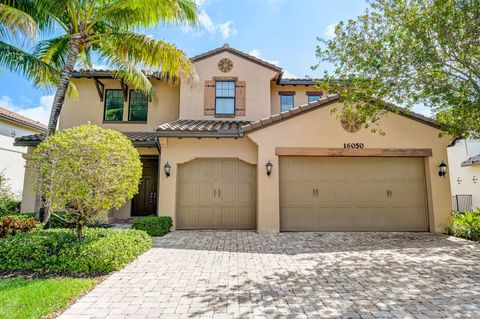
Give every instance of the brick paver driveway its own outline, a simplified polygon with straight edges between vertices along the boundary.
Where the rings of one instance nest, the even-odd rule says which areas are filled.
[[[65,312],[62,318],[307,318],[480,318],[480,245],[436,234],[422,233],[288,233],[265,235],[252,232],[221,232],[177,231],[155,241],[155,247],[121,271],[114,274]]]

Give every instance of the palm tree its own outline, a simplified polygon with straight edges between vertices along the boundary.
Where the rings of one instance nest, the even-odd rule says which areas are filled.
[[[149,27],[162,23],[172,24],[176,23],[197,24],[196,6],[193,0],[31,0],[38,12],[46,13],[49,23],[62,30],[62,34],[40,42],[33,54],[45,63],[61,70],[49,120],[47,136],[54,133],[70,82],[72,72],[79,61],[91,68],[92,52],[96,53],[102,63],[106,63],[113,72],[114,76],[120,79],[126,84],[144,92],[149,95],[153,94],[152,86],[142,68],[158,70],[170,78],[193,78],[194,70],[184,52],[169,43],[136,32],[137,28]]]
[[[0,67],[10,71],[22,74],[33,81],[37,85],[42,85],[47,86],[53,84],[60,73],[43,61],[34,55],[23,50],[21,47],[32,43],[35,38],[38,27],[37,21],[27,11],[33,12],[27,3],[22,3],[10,0],[11,1],[0,1]]]

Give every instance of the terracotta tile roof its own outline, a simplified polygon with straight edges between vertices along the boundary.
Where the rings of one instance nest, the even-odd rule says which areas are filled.
[[[277,84],[282,85],[309,85],[307,86],[315,85],[317,81],[320,81],[320,79],[307,79],[309,78],[301,79],[284,79],[282,78],[278,80]]]
[[[121,132],[124,134],[131,140],[133,144],[137,146],[141,146],[145,144],[150,144],[155,145],[156,141],[156,134],[153,132]],[[15,140],[14,144],[18,146],[34,146],[39,144],[45,137],[45,132],[40,134],[36,134],[18,137]]]
[[[193,57],[189,60],[196,62],[217,54],[223,52],[228,52],[233,54],[239,56],[277,72],[281,72],[282,68],[278,66],[268,62],[236,49],[232,48],[228,44],[224,44],[223,46],[203,53]]]
[[[111,77],[115,76],[113,70],[109,69],[80,69],[78,70],[74,70],[72,74],[72,76],[76,78],[85,77]],[[146,76],[150,78],[163,79],[168,79],[169,77],[170,76],[166,73],[162,73],[161,71],[143,70],[142,71]]]
[[[239,121],[217,120],[202,120],[182,119],[178,119],[161,125],[157,128],[157,136],[193,136],[197,137],[204,136],[216,136],[218,137],[239,136],[241,127],[250,123],[249,121]]]
[[[6,109],[0,107],[0,118],[3,118],[21,125],[29,127],[40,131],[46,131],[47,127],[47,126],[39,122],[26,117],[19,114]]]
[[[295,107],[287,111],[279,113],[263,119],[249,123],[249,124],[242,126],[242,132],[247,133],[247,134],[252,131],[260,129],[264,127],[272,125],[303,113],[309,111],[316,109],[320,107],[328,105],[335,102],[339,100],[339,94],[331,94],[321,98],[317,101],[313,103],[306,104]]]
[[[461,165],[463,167],[478,165],[480,165],[480,154],[475,156],[474,156],[462,162]]]

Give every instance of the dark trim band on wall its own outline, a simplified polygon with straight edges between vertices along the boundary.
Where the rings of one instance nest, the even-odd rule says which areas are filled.
[[[279,91],[278,94],[280,95],[289,96],[293,96],[297,93],[294,91]]]
[[[274,153],[278,156],[302,156],[335,157],[428,157],[432,156],[432,149],[402,149],[380,148],[349,149],[341,148],[316,148],[286,147],[277,147]]]
[[[306,91],[306,95],[309,96],[321,96],[323,95],[323,91]]]

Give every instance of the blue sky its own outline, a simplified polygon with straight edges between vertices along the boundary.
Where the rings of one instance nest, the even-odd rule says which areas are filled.
[[[322,0],[197,0],[201,26],[197,29],[189,29],[181,26],[155,27],[144,32],[158,39],[164,39],[175,44],[190,56],[196,55],[227,43],[231,46],[281,66],[284,70],[287,77],[321,76],[327,65],[314,72],[309,68],[316,63],[315,52],[317,37],[330,38],[334,27],[341,20],[353,19],[365,11],[366,3],[362,0],[344,0],[340,1]],[[29,81],[17,75],[2,71],[0,75],[0,105],[42,122],[47,122],[54,93],[34,88]],[[101,67],[101,61],[97,61],[97,65]]]

